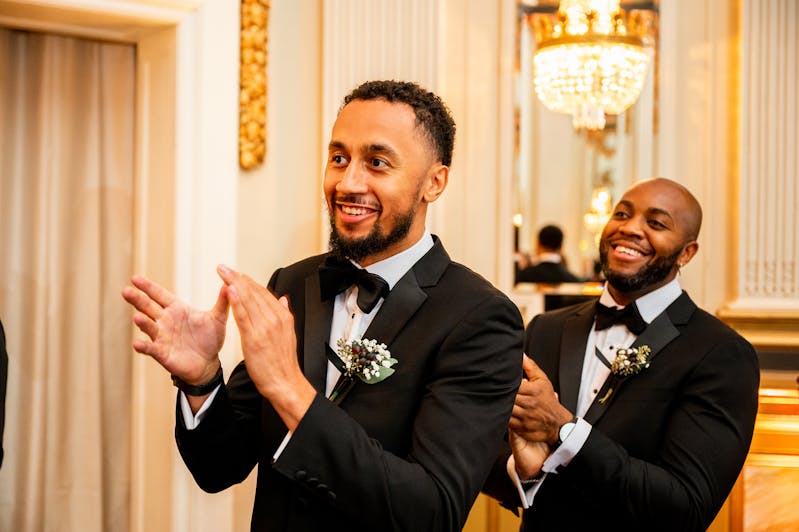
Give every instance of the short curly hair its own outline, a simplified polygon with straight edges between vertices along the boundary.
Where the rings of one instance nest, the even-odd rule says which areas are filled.
[[[354,100],[384,100],[388,102],[397,102],[409,105],[415,113],[417,125],[421,125],[426,135],[431,142],[442,164],[450,166],[454,147],[455,123],[448,108],[438,96],[415,83],[391,80],[367,81],[357,87],[344,98],[342,108]]]

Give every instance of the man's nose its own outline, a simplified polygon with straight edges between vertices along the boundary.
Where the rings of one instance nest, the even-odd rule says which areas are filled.
[[[619,229],[622,233],[642,236],[644,227],[646,220],[641,216],[632,216],[626,220],[620,225]]]
[[[367,178],[367,173],[363,168],[361,163],[357,161],[352,161],[347,167],[341,179],[336,186],[336,190],[340,192],[353,193],[362,193],[368,191]]]

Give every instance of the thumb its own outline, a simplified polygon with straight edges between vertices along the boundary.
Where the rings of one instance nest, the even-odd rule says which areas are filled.
[[[538,368],[534,361],[528,356],[524,353],[523,360],[523,366],[524,372],[528,379],[532,379],[535,375]]]
[[[211,311],[211,313],[216,320],[224,322],[227,317],[229,306],[229,301],[225,284],[224,283],[220,290],[215,304]]]

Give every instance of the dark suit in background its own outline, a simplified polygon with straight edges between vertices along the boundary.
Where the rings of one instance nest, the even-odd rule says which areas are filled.
[[[537,264],[529,266],[518,271],[516,277],[516,283],[528,282],[552,284],[557,284],[567,282],[582,282],[582,279],[570,272],[562,262],[550,262],[542,261]]]
[[[4,453],[2,443],[4,430],[5,412],[5,405],[7,385],[8,365],[8,357],[6,349],[6,341],[2,322],[0,322],[0,467],[2,464]]]
[[[285,449],[273,464],[272,457],[287,430],[268,402],[258,394],[242,363],[236,368],[196,430],[186,431],[178,411],[177,439],[180,452],[200,487],[216,492],[245,479],[257,462],[259,467],[252,526],[254,530],[294,530],[317,531],[359,530],[460,531],[501,442],[521,375],[522,322],[515,305],[480,276],[451,261],[437,238],[434,246],[393,288],[364,336],[385,343],[397,361],[396,373],[378,384],[357,383],[338,406],[324,398],[326,355],[334,304],[320,300],[318,268],[325,256],[313,257],[275,272],[268,286],[275,294],[288,296],[294,316],[302,371],[319,393]]]

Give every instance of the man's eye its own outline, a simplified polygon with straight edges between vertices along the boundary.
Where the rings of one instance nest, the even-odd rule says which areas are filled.
[[[331,162],[335,164],[344,164],[348,161],[347,160],[345,156],[336,154],[338,155],[333,155],[331,158]]]
[[[378,168],[384,168],[388,167],[388,164],[384,161],[380,159],[376,158],[373,158],[371,162],[372,166]]]
[[[654,228],[657,229],[665,229],[666,227],[664,224],[657,220],[649,220],[649,225]]]
[[[624,219],[628,217],[628,215],[626,212],[622,211],[617,211],[613,213],[613,217],[616,219]]]

